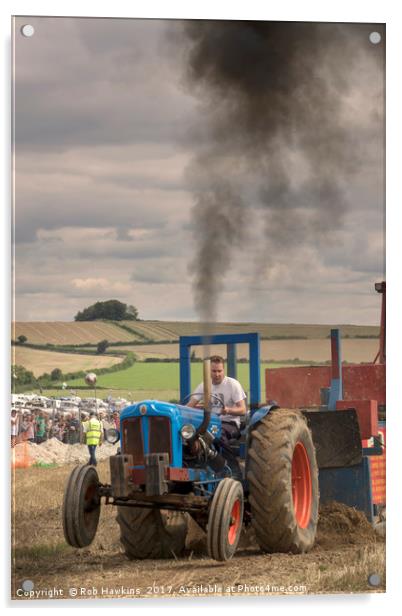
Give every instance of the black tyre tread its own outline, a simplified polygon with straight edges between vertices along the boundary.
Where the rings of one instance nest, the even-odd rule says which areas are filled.
[[[219,536],[221,528],[221,520],[223,509],[227,500],[232,484],[232,480],[229,478],[225,478],[219,483],[214,495],[211,505],[208,521],[208,527],[213,530],[208,530],[207,535],[207,546],[209,555],[216,560],[221,560],[219,549]]]
[[[187,515],[181,512],[132,507],[118,506],[117,521],[120,527],[121,541],[128,558],[133,559],[160,558],[169,558],[180,555],[184,549],[187,530]]]
[[[236,495],[241,495],[241,520],[243,520],[244,506],[243,489],[240,482],[234,482],[229,491],[226,499],[224,511],[223,510],[222,515],[223,519],[229,512],[230,515],[232,508],[232,504],[236,499]],[[227,560],[225,553],[226,533],[221,532],[219,536],[219,560]],[[242,522],[240,526],[240,531],[238,535],[237,539],[231,548],[234,554],[237,547],[238,542],[240,538]],[[221,524],[222,526],[222,519]]]
[[[79,471],[76,477],[76,486],[73,495],[73,518],[75,534],[79,547],[86,547],[92,542],[95,535],[99,520],[100,514],[100,500],[98,507],[95,507],[91,513],[91,522],[90,526],[85,526],[83,504],[86,487],[92,483],[99,484],[99,477],[95,467],[86,465],[80,467]]]
[[[151,546],[156,546],[158,539],[157,526],[153,519],[152,510],[142,509],[134,509],[132,514],[130,515],[127,508],[120,507],[118,510],[117,521],[120,525],[121,541],[125,549],[126,555],[131,558],[147,558],[154,554]]]
[[[62,516],[64,536],[68,544],[73,547],[80,548],[85,547],[91,543],[95,535],[100,515],[100,502],[98,508],[94,509],[90,529],[85,526],[83,514],[83,500],[85,492],[85,483],[90,482],[98,483],[99,479],[95,468],[87,465],[79,465],[73,469],[66,485],[63,501]]]
[[[225,561],[233,555],[236,549],[241,533],[241,526],[237,539],[228,552],[227,539],[227,520],[237,496],[240,497],[241,505],[241,518],[243,518],[244,506],[243,489],[241,483],[231,478],[225,478],[219,484],[214,494],[209,514],[207,536],[207,546],[210,557],[218,561]]]
[[[258,543],[263,550],[269,552],[286,552],[301,553],[311,548],[314,542],[318,516],[318,471],[311,434],[304,417],[299,411],[290,409],[276,409],[262,419],[252,431],[248,453],[248,464],[247,477],[249,484],[249,499],[252,516],[252,522]],[[312,513],[310,523],[306,529],[301,529],[297,524],[294,513],[291,486],[291,468],[294,443],[297,433],[307,443],[310,462],[313,491]]]
[[[74,491],[76,483],[76,478],[81,466],[76,466],[71,473],[67,482],[64,493],[62,510],[63,532],[67,543],[73,547],[80,547],[77,541],[74,530],[73,515],[74,512],[72,504]]]

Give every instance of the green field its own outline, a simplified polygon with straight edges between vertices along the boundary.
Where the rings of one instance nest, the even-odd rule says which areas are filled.
[[[137,363],[128,369],[110,374],[100,375],[97,382],[98,387],[106,388],[115,394],[114,390],[125,391],[125,398],[130,391],[135,399],[150,397],[165,398],[168,392],[173,394],[167,399],[178,398],[179,392],[179,363]],[[249,388],[249,364],[238,364],[238,378],[247,392]],[[194,363],[191,369],[193,390],[202,379],[202,363]],[[262,398],[264,399],[265,391],[264,372],[266,368],[280,366],[273,363],[263,363],[261,367]],[[68,387],[72,389],[78,386],[85,386],[84,379],[68,380]],[[104,393],[99,390],[99,396],[104,398]],[[78,395],[81,395],[81,391],[77,390]]]

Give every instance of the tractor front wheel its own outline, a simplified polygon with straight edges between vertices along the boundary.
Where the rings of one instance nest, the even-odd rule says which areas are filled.
[[[207,540],[208,552],[211,558],[220,561],[225,561],[230,559],[234,554],[238,545],[242,529],[244,505],[244,500],[243,489],[241,483],[230,478],[225,478],[218,485],[213,496],[209,512],[207,532]]]
[[[117,521],[120,527],[121,541],[128,559],[170,558],[179,556],[184,550],[187,531],[187,514],[177,511],[159,510],[155,509],[124,506],[118,506]]]
[[[248,453],[248,465],[249,499],[253,525],[257,540],[262,550],[269,552],[285,552],[300,553],[308,551],[314,544],[318,519],[319,496],[318,477],[318,469],[312,437],[304,417],[298,410],[284,409],[275,409],[262,419],[251,432]]]
[[[88,546],[94,539],[97,529],[99,520],[101,503],[98,492],[99,478],[96,469],[92,466],[85,465],[83,466],[77,466],[72,472],[66,485],[63,502],[62,514],[64,535],[68,544],[74,547],[79,548]]]

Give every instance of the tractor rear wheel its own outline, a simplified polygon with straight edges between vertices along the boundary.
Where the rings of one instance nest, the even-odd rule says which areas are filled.
[[[98,492],[99,478],[96,469],[92,466],[85,465],[74,468],[67,482],[64,495],[62,512],[64,536],[68,544],[74,547],[79,548],[88,546],[94,539],[97,529],[99,520],[101,503]]]
[[[262,419],[251,432],[248,453],[248,465],[249,499],[253,525],[258,543],[261,549],[267,552],[285,552],[300,553],[308,551],[314,544],[318,519],[319,496],[318,477],[318,469],[312,437],[304,417],[298,410],[275,409]]]
[[[187,514],[177,511],[173,511],[123,506],[118,507],[117,521],[120,527],[121,541],[128,559],[169,558],[180,555],[184,549],[187,532]]]
[[[207,532],[207,544],[210,557],[218,561],[225,561],[230,559],[234,554],[238,545],[242,529],[244,505],[243,489],[241,483],[230,478],[225,478],[218,485],[213,496],[209,512]]]

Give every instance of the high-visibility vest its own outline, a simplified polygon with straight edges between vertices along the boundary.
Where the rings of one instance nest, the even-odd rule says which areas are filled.
[[[94,418],[84,423],[86,430],[86,445],[99,445],[100,440],[102,435],[102,424],[98,419]]]

